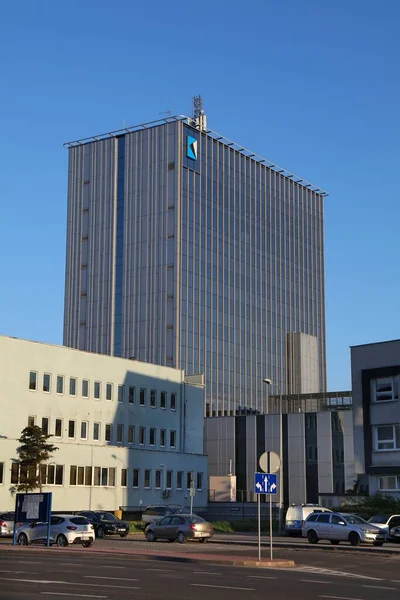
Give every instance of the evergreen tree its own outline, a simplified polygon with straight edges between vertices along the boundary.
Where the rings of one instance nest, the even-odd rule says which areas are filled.
[[[52,436],[44,434],[41,428],[37,426],[27,426],[22,431],[19,440],[20,445],[16,450],[19,457],[18,463],[20,467],[20,482],[14,489],[19,492],[29,492],[38,489],[42,492],[42,486],[45,485],[45,475],[43,467],[49,460],[58,448],[47,441]]]

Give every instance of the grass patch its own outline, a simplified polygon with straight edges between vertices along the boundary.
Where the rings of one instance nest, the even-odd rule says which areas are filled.
[[[245,533],[249,532],[253,533],[257,533],[258,529],[258,523],[257,519],[244,519],[246,520],[230,521],[219,521],[213,522],[214,532],[217,533]],[[261,520],[261,533],[264,535],[269,532],[269,520]],[[277,521],[273,521],[273,531],[277,532],[279,528]]]
[[[136,534],[140,533],[143,534],[143,529],[141,526],[141,522],[139,521],[130,521],[129,524],[130,529],[130,533],[134,533]]]

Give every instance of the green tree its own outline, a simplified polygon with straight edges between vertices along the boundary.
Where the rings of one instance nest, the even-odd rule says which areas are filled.
[[[16,450],[19,457],[18,463],[20,467],[20,483],[15,486],[15,491],[22,492],[29,492],[38,489],[42,492],[42,487],[45,483],[45,475],[43,467],[49,460],[58,448],[47,441],[52,436],[44,434],[41,428],[37,426],[28,426],[22,430],[19,440],[20,445]]]

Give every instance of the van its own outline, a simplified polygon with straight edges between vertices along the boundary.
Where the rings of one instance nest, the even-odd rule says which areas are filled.
[[[294,504],[289,507],[286,514],[285,525],[285,533],[290,536],[300,535],[301,537],[302,531],[302,524],[311,513],[316,512],[333,512],[329,509],[315,504],[302,504],[298,505]]]

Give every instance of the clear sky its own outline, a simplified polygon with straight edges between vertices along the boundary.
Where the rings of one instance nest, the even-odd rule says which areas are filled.
[[[350,389],[349,345],[400,337],[399,302],[399,200],[400,12],[399,0],[203,0],[197,3],[180,0],[163,1],[107,0],[4,0],[0,9],[0,201],[0,334],[62,344],[66,214],[67,154],[63,142],[160,118],[164,111],[189,114],[192,95],[202,94],[210,127],[330,192],[326,202],[326,281],[328,384],[330,390]]]

